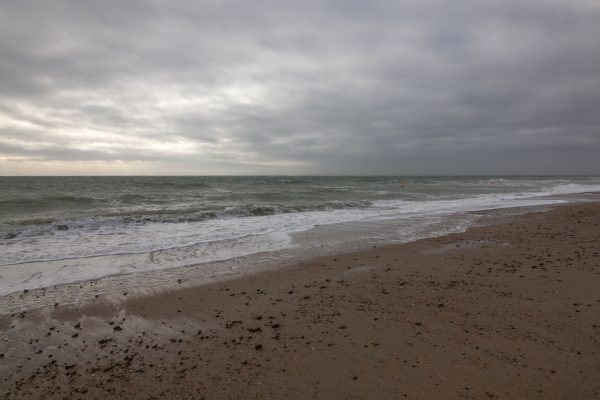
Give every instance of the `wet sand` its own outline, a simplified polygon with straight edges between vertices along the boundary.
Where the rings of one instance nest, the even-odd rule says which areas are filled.
[[[196,287],[187,287],[149,296],[133,297],[128,293],[96,299],[78,306],[54,306],[0,318],[0,397],[10,399],[176,398],[217,399],[345,398],[480,399],[600,399],[600,204],[562,206],[545,213],[530,213],[493,226],[472,228],[465,233],[317,259],[291,267]]]

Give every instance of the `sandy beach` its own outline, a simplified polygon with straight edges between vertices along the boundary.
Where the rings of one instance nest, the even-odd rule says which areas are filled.
[[[103,398],[170,399],[310,399],[399,399],[600,399],[600,204],[594,203],[556,207],[553,211],[528,213],[494,225],[472,228],[466,232],[399,245],[375,247],[367,251],[319,258],[290,267],[196,287],[187,287],[149,296],[132,296],[124,291],[117,299],[100,296],[82,305],[45,307],[0,318],[0,397],[8,399],[99,399]]]

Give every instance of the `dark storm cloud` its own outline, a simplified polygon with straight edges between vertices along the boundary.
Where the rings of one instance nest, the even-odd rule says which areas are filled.
[[[17,173],[20,165],[38,162],[98,161],[147,162],[149,173],[159,173],[163,166],[176,173],[263,173],[380,174],[599,173],[600,164],[600,46],[600,8],[595,1],[538,0],[472,1],[281,2],[105,1],[20,1],[4,1],[0,6],[0,173]]]

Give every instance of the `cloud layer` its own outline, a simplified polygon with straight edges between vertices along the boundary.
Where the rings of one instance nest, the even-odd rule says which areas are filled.
[[[540,0],[428,1],[203,1],[43,1],[9,0],[0,3],[0,174],[551,174],[600,174],[600,5],[595,1]]]

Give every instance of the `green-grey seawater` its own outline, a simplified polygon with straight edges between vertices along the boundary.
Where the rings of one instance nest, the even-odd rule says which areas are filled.
[[[237,256],[289,244],[282,238],[290,233],[305,230],[315,226],[355,221],[401,218],[419,218],[420,223],[426,223],[428,216],[450,215],[457,212],[535,204],[545,204],[551,201],[539,197],[546,195],[600,190],[600,177],[309,177],[297,176],[199,177],[187,176],[173,177],[155,176],[151,177],[0,177],[0,274],[4,277],[0,287],[0,294],[23,288],[23,281],[32,282],[29,287],[39,287],[49,283],[42,278],[33,279],[26,274],[47,269],[57,260],[73,260],[112,255],[140,254],[209,244],[222,260],[233,247]],[[216,258],[189,255],[184,262],[193,263],[205,262]],[[97,273],[87,274],[82,270],[77,279],[102,276]],[[246,241],[244,246],[238,246],[243,237]],[[170,268],[168,263],[156,268]],[[62,281],[54,276],[53,284]],[[63,280],[69,280],[68,269]]]

